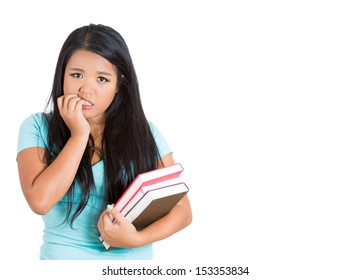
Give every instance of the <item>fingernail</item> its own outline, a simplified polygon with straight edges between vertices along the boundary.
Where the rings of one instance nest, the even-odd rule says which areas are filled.
[[[107,205],[107,209],[110,210],[114,209],[113,208],[113,206],[114,205],[111,204]]]

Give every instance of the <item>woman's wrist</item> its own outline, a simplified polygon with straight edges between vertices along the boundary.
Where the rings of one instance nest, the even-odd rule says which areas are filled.
[[[80,142],[86,144],[88,142],[89,138],[89,133],[82,133],[78,134],[72,134],[70,138],[71,139],[76,142]]]

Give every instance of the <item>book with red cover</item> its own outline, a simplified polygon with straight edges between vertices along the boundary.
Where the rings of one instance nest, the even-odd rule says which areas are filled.
[[[179,175],[183,172],[183,168],[180,163],[175,163],[175,164],[158,169],[153,170],[137,175],[136,177],[129,186],[123,194],[114,205],[121,213],[130,201],[139,190],[143,187],[152,185],[160,182],[179,177]]]
[[[133,223],[135,227],[139,230],[157,220],[167,214],[189,190],[185,183],[182,182],[180,175],[184,168],[178,163],[172,165],[140,174],[136,177],[118,201],[114,205],[129,221]],[[100,236],[100,240],[107,250],[111,248],[109,244],[107,244]]]

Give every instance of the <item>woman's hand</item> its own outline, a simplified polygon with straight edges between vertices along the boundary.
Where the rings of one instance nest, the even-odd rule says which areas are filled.
[[[90,126],[88,122],[84,116],[82,111],[82,107],[85,101],[79,97],[75,94],[68,94],[62,96],[57,99],[58,108],[61,116],[70,130],[71,132],[71,136],[84,136],[90,133]]]
[[[102,213],[98,222],[98,229],[100,233],[103,240],[107,242],[110,246],[124,248],[130,248],[142,246],[141,234],[137,231],[133,224],[126,219],[115,207],[111,210],[107,209]],[[112,222],[111,218],[115,220]]]

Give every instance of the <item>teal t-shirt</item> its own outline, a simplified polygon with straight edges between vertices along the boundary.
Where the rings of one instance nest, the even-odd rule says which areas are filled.
[[[68,260],[77,259],[81,260],[88,259],[93,260],[113,259],[136,260],[153,259],[152,244],[136,248],[120,248],[107,251],[99,239],[100,235],[97,228],[97,222],[102,212],[106,207],[107,203],[104,199],[104,161],[101,161],[92,166],[92,169],[96,187],[96,191],[91,195],[87,204],[83,211],[73,223],[73,228],[66,222],[63,223],[66,214],[67,200],[67,194],[50,210],[48,214],[42,216],[44,223],[43,243],[40,250],[40,259],[61,259]],[[20,128],[19,132],[17,153],[29,147],[47,147],[47,135],[48,131],[46,123],[42,113],[38,113],[30,116],[24,120]],[[161,157],[171,152],[167,143],[155,125],[149,122],[150,127],[158,148]],[[75,188],[73,200],[73,207],[78,204],[81,200],[82,195],[79,188]]]

